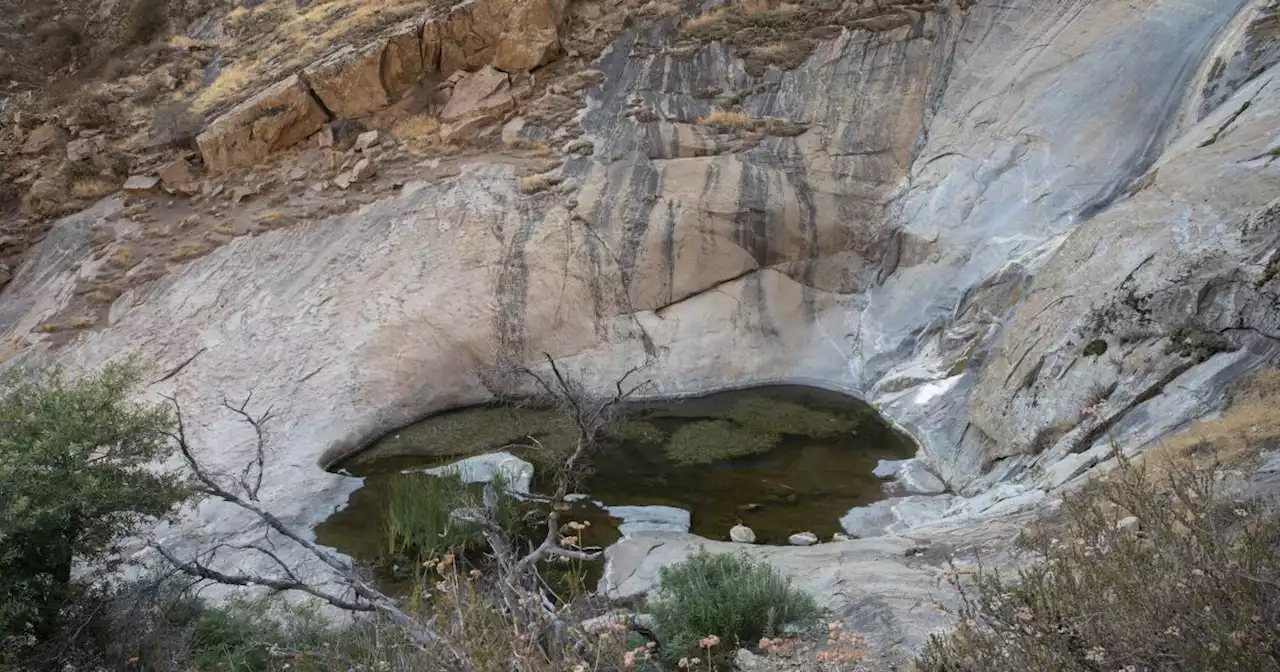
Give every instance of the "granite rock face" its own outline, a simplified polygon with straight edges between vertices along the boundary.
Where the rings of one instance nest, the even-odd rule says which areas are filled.
[[[120,320],[55,354],[74,371],[133,354],[158,366],[153,391],[179,395],[212,465],[232,469],[249,459],[249,430],[218,409],[224,395],[275,401],[274,449],[261,495],[289,522],[308,529],[342,505],[357,482],[321,470],[384,433],[436,411],[489,399],[479,373],[499,358],[549,353],[589,385],[605,388],[632,366],[643,365],[652,396],[684,395],[770,382],[810,383],[861,395],[918,438],[925,490],[952,494],[885,502],[853,516],[863,534],[904,534],[941,517],[980,536],[1108,458],[1097,448],[1113,441],[1132,451],[1221,406],[1226,385],[1277,355],[1278,181],[1273,130],[1280,107],[1264,0],[1063,0],[928,2],[805,39],[812,50],[791,69],[754,67],[721,41],[668,50],[678,39],[675,18],[631,27],[590,67],[603,74],[576,120],[584,136],[566,145],[557,189],[523,193],[513,166],[477,162],[455,177],[412,185],[358,212],[237,239],[151,287]],[[0,330],[24,334],[69,293],[92,226],[87,214],[62,221],[3,292]],[[507,23],[473,3],[458,6],[453,27],[476,24],[466,54],[429,23],[421,39],[441,73],[491,64]],[[861,591],[887,590],[901,576],[860,551],[843,557],[841,543],[751,551],[788,563],[857,575]],[[242,539],[250,521],[208,501],[163,536],[179,547]],[[874,618],[898,618],[921,603],[882,596]],[[890,536],[856,541],[856,548],[905,551],[907,542]],[[314,114],[304,102],[275,135],[302,131]],[[557,132],[532,118],[511,134],[541,140]],[[726,108],[742,111],[732,124],[714,121]],[[884,635],[908,646],[923,634]],[[232,133],[226,152],[246,151]]]

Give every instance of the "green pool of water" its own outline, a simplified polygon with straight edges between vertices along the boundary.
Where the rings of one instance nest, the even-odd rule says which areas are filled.
[[[840,530],[839,518],[851,508],[883,498],[882,483],[871,474],[878,460],[908,458],[916,451],[912,440],[886,423],[868,404],[835,392],[800,386],[773,386],[721,393],[700,398],[640,403],[630,408],[626,420],[608,434],[580,491],[608,505],[667,505],[691,511],[692,532],[713,539],[727,539],[730,527],[740,522],[754,529],[759,543],[785,544],[790,534],[809,530],[825,541]],[[385,546],[381,520],[388,485],[400,470],[434,466],[467,456],[495,450],[531,434],[544,442],[572,440],[572,432],[565,422],[548,411],[507,407],[483,407],[447,412],[388,435],[342,467],[367,480],[343,508],[315,530],[319,541],[366,561],[376,561]],[[594,522],[587,542],[604,546],[619,538],[615,520],[585,505],[574,512]]]

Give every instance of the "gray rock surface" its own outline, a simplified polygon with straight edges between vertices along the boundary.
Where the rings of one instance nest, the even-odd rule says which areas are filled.
[[[620,519],[619,531],[625,538],[642,534],[665,533],[688,533],[691,523],[691,516],[687,510],[666,506],[652,505],[648,506],[604,506],[609,515]]]
[[[946,491],[946,484],[931,471],[924,461],[917,458],[905,462],[898,471],[895,477],[897,481],[907,492],[915,494],[940,494]]]
[[[308,530],[342,504],[359,482],[320,469],[385,433],[435,411],[490,399],[479,374],[500,355],[533,361],[547,351],[589,386],[606,389],[629,368],[644,363],[651,396],[687,395],[768,382],[809,383],[860,395],[919,440],[923,464],[956,496],[906,497],[845,517],[864,534],[920,530],[939,517],[978,536],[1087,476],[1103,456],[1090,450],[1114,441],[1130,452],[1222,406],[1227,385],[1277,355],[1277,147],[1272,135],[1280,103],[1267,49],[1267,0],[980,0],[923,6],[910,22],[885,30],[846,29],[826,36],[798,68],[754,73],[723,43],[669,51],[675,20],[635,25],[590,65],[604,74],[577,119],[590,150],[565,157],[566,194],[521,194],[516,168],[496,161],[467,166],[455,177],[413,184],[356,212],[239,238],[148,287],[116,322],[52,353],[73,372],[133,355],[156,366],[149,393],[177,394],[191,420],[189,431],[211,467],[235,470],[251,457],[250,432],[218,403],[248,393],[277,407],[262,499],[290,523]],[[898,560],[908,541],[879,537],[806,548],[750,549],[795,572],[894,647],[918,644],[926,621],[923,575]],[[90,227],[115,203],[60,221],[0,294],[0,336],[48,346],[32,329],[71,299],[78,263],[91,263]],[[253,114],[200,140],[214,171],[315,131],[325,115],[305,96],[260,130]],[[184,552],[261,534],[245,515],[206,501],[158,536]],[[750,117],[786,119],[794,132],[773,135],[699,125],[699,118],[736,103]],[[700,541],[647,541],[638,536],[624,543],[645,567],[676,558]],[[496,35],[477,46],[474,64],[439,42],[441,69],[489,63]],[[529,120],[518,133],[565,142],[572,136]]]

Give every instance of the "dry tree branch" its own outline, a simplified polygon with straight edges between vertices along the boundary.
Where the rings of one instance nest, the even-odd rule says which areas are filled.
[[[258,472],[251,485],[247,476],[256,464],[265,464],[263,422],[270,417],[270,411],[254,418],[247,410],[248,399],[239,407],[223,404],[254,428],[258,438],[255,457],[238,483],[245,491],[245,496],[238,495],[213,477],[195,457],[187,437],[181,405],[175,397],[165,396],[175,409],[175,429],[168,435],[175,443],[194,478],[198,492],[223,500],[255,515],[271,529],[303,548],[327,566],[337,578],[355,594],[356,599],[348,599],[317,588],[298,579],[290,569],[284,578],[220,572],[197,560],[183,561],[171,551],[157,544],[151,544],[174,567],[190,575],[228,585],[247,586],[259,585],[278,591],[294,590],[314,596],[336,607],[350,611],[381,613],[403,628],[415,645],[424,650],[434,647],[442,649],[461,667],[471,667],[470,660],[460,647],[444,638],[428,623],[421,622],[399,608],[397,601],[378,590],[360,577],[356,568],[335,554],[322,548],[286,524],[257,502],[257,493],[261,486],[262,470]],[[252,549],[264,553],[280,565],[286,565],[277,554],[256,546]]]

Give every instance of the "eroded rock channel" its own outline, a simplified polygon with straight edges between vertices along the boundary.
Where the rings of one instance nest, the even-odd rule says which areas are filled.
[[[691,399],[637,402],[628,409],[627,418],[609,431],[579,491],[585,496],[574,516],[593,521],[592,544],[607,545],[632,532],[675,531],[726,541],[734,524],[751,527],[759,544],[787,544],[792,534],[810,532],[823,542],[843,533],[840,519],[852,508],[885,498],[890,487],[873,473],[880,461],[907,459],[916,451],[911,439],[884,421],[870,405],[839,393],[803,386],[773,386],[720,393]],[[344,507],[316,529],[318,540],[355,556],[377,561],[385,546],[382,524],[389,487],[402,472],[435,467],[484,452],[506,449],[537,465],[538,455],[507,447],[530,436],[546,443],[573,439],[568,421],[549,410],[499,406],[480,406],[443,413],[391,433],[336,468],[366,479]],[[533,490],[545,484],[535,475]]]

